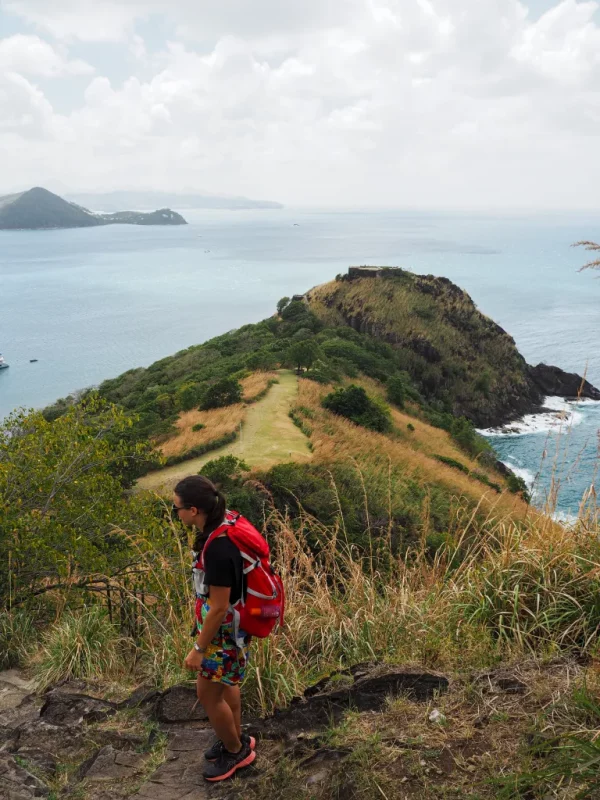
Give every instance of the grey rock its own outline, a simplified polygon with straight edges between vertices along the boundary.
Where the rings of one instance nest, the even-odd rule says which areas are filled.
[[[306,781],[306,785],[309,786],[317,785],[323,783],[329,776],[329,771],[325,769],[322,769],[309,776]]]
[[[56,774],[57,766],[57,759],[50,753],[37,747],[20,747],[16,751],[16,755],[25,761],[27,765],[31,765],[35,767],[36,771],[42,772],[49,778]]]
[[[197,699],[195,686],[181,684],[170,688],[158,699],[154,713],[158,721],[166,723],[178,723],[199,720],[206,720],[207,716]]]
[[[84,738],[81,728],[75,727],[65,727],[51,724],[41,719],[37,719],[20,726],[16,732],[18,736],[18,747],[38,748],[54,754],[63,753],[67,755],[81,750],[84,746]]]
[[[0,753],[0,800],[31,800],[48,796],[49,790],[41,780],[32,774],[26,769],[18,764],[13,755],[6,753]]]
[[[130,697],[119,704],[119,708],[138,708],[142,706],[157,702],[162,695],[162,692],[158,691],[154,687],[147,684],[144,684],[134,690]]]
[[[79,725],[84,721],[88,722],[101,721],[115,713],[118,708],[117,704],[95,698],[88,695],[66,693],[59,690],[53,690],[46,695],[44,704],[40,711],[40,716],[47,722],[60,726]]]
[[[11,729],[14,729],[39,718],[40,709],[43,703],[42,699],[34,694],[23,696],[18,704],[0,711],[0,726]]]
[[[368,664],[346,671],[319,682],[316,693],[309,689],[304,696],[293,700],[289,707],[264,720],[255,720],[251,727],[252,734],[278,738],[286,738],[301,730],[317,730],[327,725],[332,716],[335,722],[347,709],[352,708],[362,711],[377,711],[383,707],[388,697],[402,694],[418,701],[430,699],[435,693],[446,691],[449,685],[447,678],[439,673],[427,672],[411,667],[394,667]]]
[[[113,781],[126,779],[132,777],[143,764],[147,757],[139,754],[131,753],[121,753],[109,745],[102,748],[98,753],[92,763],[86,771],[85,776],[86,780],[103,781]]]

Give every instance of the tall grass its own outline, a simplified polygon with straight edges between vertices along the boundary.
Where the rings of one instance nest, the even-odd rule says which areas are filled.
[[[480,667],[524,653],[545,656],[565,649],[594,653],[600,622],[600,547],[598,517],[590,510],[581,522],[569,529],[538,513],[517,519],[496,507],[457,502],[447,530],[433,554],[427,542],[430,528],[427,496],[421,510],[421,536],[412,550],[400,557],[392,546],[392,526],[364,552],[348,543],[341,506],[335,523],[327,526],[303,511],[292,520],[272,507],[263,523],[272,546],[273,558],[286,586],[287,603],[285,628],[265,641],[254,641],[245,695],[248,706],[265,713],[283,704],[324,673],[365,660],[412,663],[431,668],[452,669]],[[44,685],[67,676],[115,675],[149,677],[162,687],[192,676],[181,667],[191,644],[194,600],[190,577],[190,534],[177,523],[167,522],[141,537],[116,529],[134,555],[130,569],[137,585],[144,583],[143,598],[129,590],[131,574],[110,579],[114,597],[123,596],[139,607],[138,639],[124,652],[121,637],[97,606],[77,616],[67,613],[47,635],[35,668]],[[365,490],[365,525],[369,528],[368,498]],[[392,490],[390,469],[390,514]]]
[[[28,651],[35,636],[33,618],[21,609],[0,611],[0,669],[8,669],[19,666],[26,660]]]
[[[482,666],[523,653],[543,655],[566,648],[593,649],[600,620],[600,546],[596,534],[583,526],[573,531],[549,523],[543,527],[535,518],[529,524],[489,517],[482,525],[472,511],[459,510],[443,544],[433,558],[427,556],[425,540],[404,559],[395,558],[385,541],[370,553],[362,554],[346,542],[342,517],[330,528],[306,514],[294,522],[274,510],[265,522],[273,548],[275,561],[286,586],[287,608],[285,628],[265,641],[254,641],[245,697],[247,704],[263,713],[283,704],[324,673],[365,660],[417,663],[430,668],[450,669]],[[137,668],[163,686],[187,677],[181,665],[191,645],[189,633],[193,620],[189,551],[184,532],[176,524],[166,524],[163,533],[155,540],[127,537],[138,555],[136,569],[147,587],[141,610],[142,634],[138,645]],[[59,625],[45,646],[46,656],[40,669],[46,679],[115,669],[116,647],[108,647],[109,629],[98,615],[93,630],[106,637],[101,649],[103,661],[79,645],[80,634],[71,618]]]
[[[87,609],[77,614],[67,611],[56,625],[50,627],[46,633],[42,635],[39,649],[32,651],[32,659],[35,675],[41,689],[63,679],[80,678],[107,678],[119,675],[122,671],[125,661],[123,651],[125,643],[103,608],[96,606]]]

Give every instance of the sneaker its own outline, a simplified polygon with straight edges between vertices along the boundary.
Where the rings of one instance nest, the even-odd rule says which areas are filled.
[[[218,739],[204,754],[204,759],[210,762],[216,761],[219,757],[223,748],[223,743]],[[250,749],[255,751],[256,743],[255,738],[246,733],[241,733],[241,740],[242,744],[249,743]]]
[[[210,782],[215,782],[224,780],[233,776],[237,770],[250,765],[256,757],[255,751],[251,749],[250,742],[244,741],[239,754],[231,753],[222,747],[221,752],[217,760],[207,765],[203,772],[203,777]]]

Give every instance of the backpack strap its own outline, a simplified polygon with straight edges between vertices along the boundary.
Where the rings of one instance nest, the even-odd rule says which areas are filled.
[[[203,547],[200,559],[202,568],[204,569],[204,555],[209,545],[217,538],[223,534],[227,534],[227,529],[235,524],[241,515],[238,513],[234,513],[227,511],[223,522],[210,534]]]

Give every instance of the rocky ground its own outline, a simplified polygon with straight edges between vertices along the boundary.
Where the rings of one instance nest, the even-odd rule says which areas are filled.
[[[202,753],[214,739],[197,702],[193,684],[178,685],[163,693],[143,686],[123,700],[108,699],[106,689],[85,681],[72,681],[60,684],[43,694],[35,694],[33,684],[15,670],[0,673],[0,800],[25,800],[66,797],[106,800],[113,798],[142,798],[146,800],[201,800],[231,791],[233,784],[215,787],[207,785],[202,777]],[[306,782],[321,780],[329,762],[335,763],[346,753],[309,744],[323,725],[339,719],[350,706],[369,712],[383,707],[389,695],[404,693],[420,702],[449,687],[445,677],[412,669],[389,669],[367,664],[319,683],[285,710],[267,719],[250,721],[246,727],[262,741],[284,743],[285,752],[301,753]],[[246,781],[260,774],[260,759],[257,767],[247,771]]]
[[[245,728],[258,739],[257,760],[236,779],[213,787],[202,780],[203,751],[214,739],[196,699],[193,683],[175,686],[162,693],[144,685],[123,698],[118,687],[77,680],[59,684],[43,694],[35,693],[33,685],[18,671],[0,672],[0,800],[63,800],[106,800],[132,798],[143,800],[235,800],[315,798],[367,798],[381,796],[386,800],[454,798],[538,797],[534,794],[498,795],[492,785],[497,776],[511,774],[527,756],[537,720],[543,736],[560,729],[573,695],[583,685],[596,694],[596,667],[560,658],[543,664],[534,662],[449,679],[438,673],[411,668],[364,664],[322,680],[271,718],[247,720]],[[544,796],[569,798],[577,795],[551,793]]]

